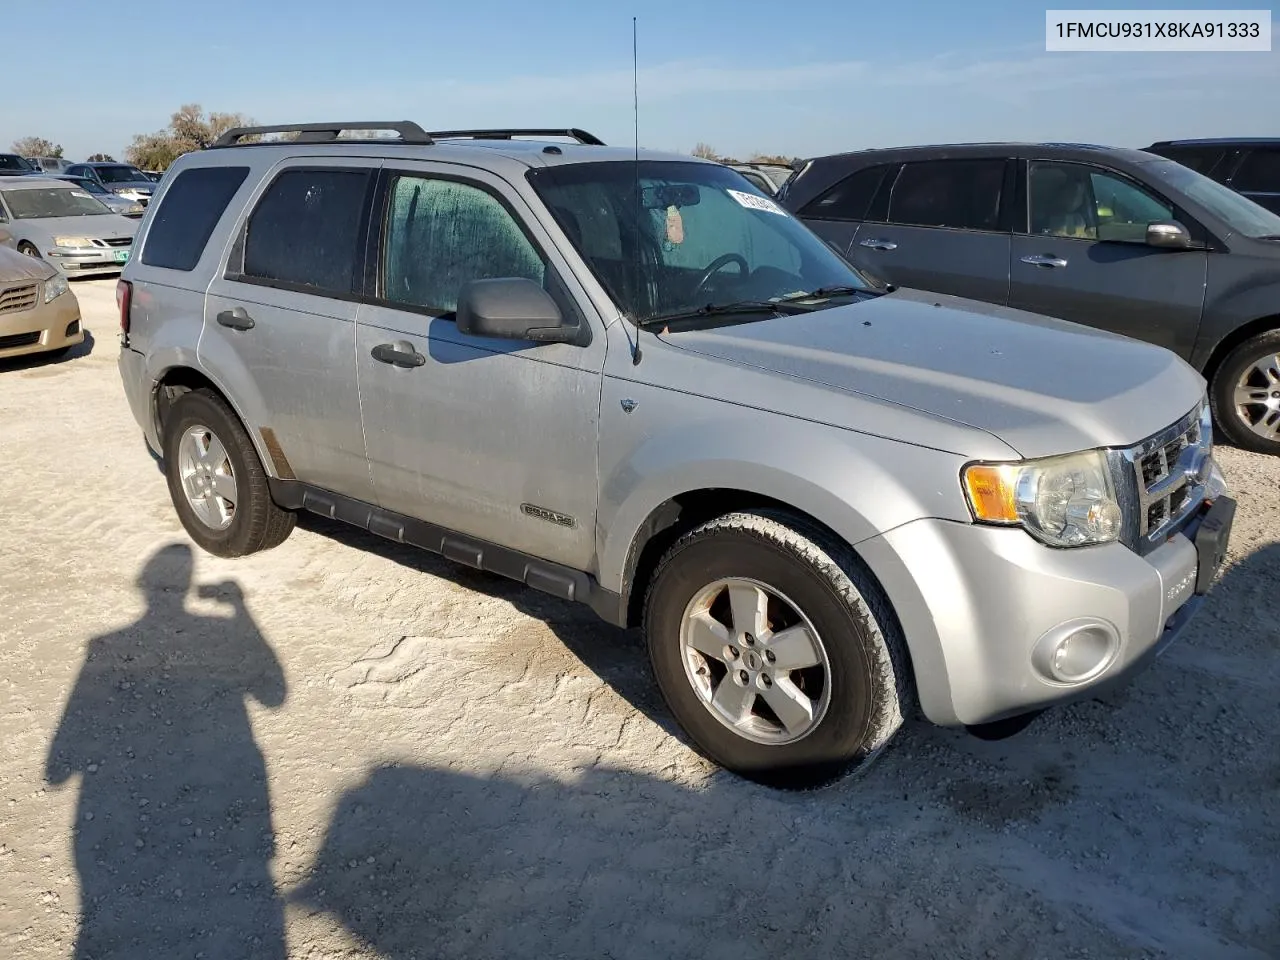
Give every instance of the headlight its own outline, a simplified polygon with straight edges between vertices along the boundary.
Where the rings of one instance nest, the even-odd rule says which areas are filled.
[[[962,479],[973,517],[980,522],[1010,525],[1019,524],[1043,543],[1060,547],[1102,543],[1118,540],[1122,526],[1122,515],[1104,453],[1097,450],[1044,459],[1002,464],[970,464],[963,470]]]
[[[47,304],[59,296],[67,292],[68,288],[67,280],[62,275],[58,275],[46,281],[44,289],[44,302]]]
[[[141,203],[135,202],[127,210],[128,215],[140,215],[145,212],[145,208]]]
[[[55,246],[62,247],[71,248],[93,246],[92,241],[87,238],[81,237],[55,237],[53,241]]]

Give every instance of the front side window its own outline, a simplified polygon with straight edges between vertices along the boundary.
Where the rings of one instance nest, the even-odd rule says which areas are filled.
[[[1030,230],[1032,234],[1102,241],[1144,242],[1149,223],[1174,219],[1174,211],[1169,205],[1123,177],[1083,164],[1033,161],[1029,167]]]
[[[889,166],[882,165],[863,169],[847,177],[809,203],[801,212],[802,217],[817,219],[845,221],[861,221],[865,219],[873,199],[881,185]]]
[[[1232,179],[1232,186],[1237,190],[1252,192],[1280,193],[1280,149],[1254,149],[1246,155]]]
[[[419,307],[444,315],[455,311],[460,290],[468,281],[517,277],[544,284],[547,263],[505,207],[492,194],[479,187],[457,181],[403,174],[395,179],[391,189],[383,246],[382,269],[382,299]]]
[[[280,174],[263,195],[247,223],[244,245],[243,276],[269,282],[335,293],[352,293],[360,228],[370,176],[369,170],[333,169],[291,169]]]
[[[841,287],[870,290],[871,284],[789,213],[749,185],[737,172],[720,165],[679,161],[605,161],[540,168],[527,174],[530,182],[592,272],[626,316],[638,321],[733,301],[771,301],[824,288]]]
[[[41,219],[61,217],[89,216],[107,214],[111,212],[104,204],[87,193],[76,189],[32,189],[4,191],[5,202],[15,219]]]
[[[889,208],[888,221],[896,224],[984,231],[998,230],[1001,195],[1005,168],[1004,159],[961,159],[907,163],[893,186]]]

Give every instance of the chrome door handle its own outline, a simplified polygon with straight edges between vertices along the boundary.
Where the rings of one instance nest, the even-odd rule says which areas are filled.
[[[1022,262],[1038,266],[1053,268],[1061,268],[1068,266],[1068,260],[1057,257],[1046,255],[1030,255],[1021,258]]]
[[[882,239],[867,239],[859,242],[862,246],[878,250],[887,251],[893,250],[897,248],[897,244],[891,241]]]

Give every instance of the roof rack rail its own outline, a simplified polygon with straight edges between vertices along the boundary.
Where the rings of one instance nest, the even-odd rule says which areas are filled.
[[[216,148],[245,145],[240,142],[247,137],[273,133],[298,133],[293,144],[334,142],[343,131],[393,131],[399,134],[397,143],[428,145],[434,143],[432,136],[415,123],[408,121],[375,122],[371,121],[355,121],[239,127],[228,130],[216,139],[210,148]]]
[[[458,139],[463,138],[508,140],[518,136],[546,137],[551,136],[565,136],[575,139],[579,144],[605,146],[604,142],[592,134],[579,128],[499,128],[497,129],[482,129],[439,131],[430,131],[429,136],[435,139]]]

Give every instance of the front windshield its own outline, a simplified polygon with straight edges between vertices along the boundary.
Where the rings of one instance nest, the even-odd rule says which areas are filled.
[[[15,219],[37,219],[108,214],[112,211],[95,198],[77,189],[51,189],[3,190],[5,201]]]
[[[95,181],[84,178],[67,178],[78,187],[90,193],[97,195],[105,195],[111,193]]]
[[[563,165],[530,171],[529,180],[623,314],[636,321],[740,301],[763,302],[839,286],[871,291],[874,287],[808,229],[734,171],[721,165],[675,161],[624,161]]]
[[[130,166],[121,165],[113,166],[97,167],[96,171],[101,181],[108,183],[141,182],[145,182],[149,179],[139,170]]]
[[[14,155],[0,154],[0,170],[34,171],[34,169],[24,158]]]
[[[1231,189],[1175,161],[1162,160],[1149,164],[1151,171],[1158,177],[1178,188],[1227,223],[1234,232],[1250,238],[1280,237],[1280,216]]]

